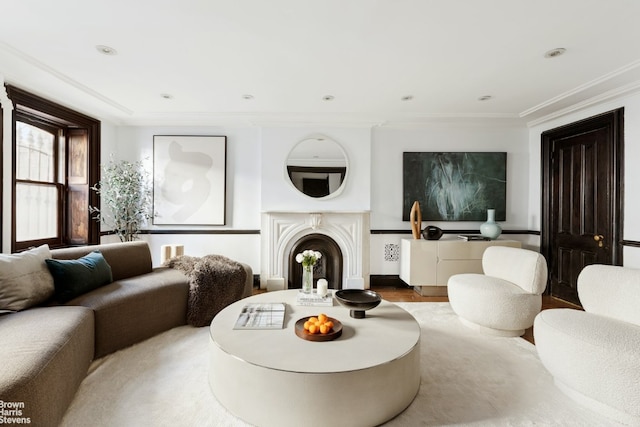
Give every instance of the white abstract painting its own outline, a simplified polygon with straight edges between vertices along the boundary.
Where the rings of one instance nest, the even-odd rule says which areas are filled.
[[[154,189],[153,193],[154,207],[154,224],[161,225],[225,225],[226,197],[226,136],[175,136],[155,135],[154,140]]]

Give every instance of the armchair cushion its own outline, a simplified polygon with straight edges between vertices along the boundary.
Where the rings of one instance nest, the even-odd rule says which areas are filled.
[[[482,261],[484,274],[458,274],[450,277],[447,284],[449,300],[454,311],[466,325],[485,333],[503,336],[518,336],[523,334],[533,323],[541,308],[542,299],[541,294],[546,287],[547,273],[546,259],[540,254],[526,249],[492,246],[484,251]]]
[[[593,410],[620,422],[636,425],[640,422],[640,356],[637,351],[640,346],[640,327],[623,321],[573,309],[552,309],[543,311],[535,318],[534,331],[536,349],[543,364],[553,376],[556,383],[561,390],[579,403]]]
[[[484,274],[502,279],[515,284],[529,293],[539,295],[543,293],[546,287],[547,277],[547,267],[545,259],[537,252],[524,249],[498,246],[494,246],[486,249],[483,255],[482,262]]]
[[[640,269],[634,269],[625,267],[606,265],[591,265],[584,268],[578,278],[578,292],[580,301],[585,311],[638,325],[640,325]]]
[[[475,324],[495,330],[495,335],[513,335],[502,331],[509,330],[518,331],[516,335],[521,335],[523,330],[531,326],[535,317],[541,309],[541,297],[527,292],[512,283],[502,279],[479,274],[460,274],[452,277],[449,282],[448,294],[453,310],[462,318]]]

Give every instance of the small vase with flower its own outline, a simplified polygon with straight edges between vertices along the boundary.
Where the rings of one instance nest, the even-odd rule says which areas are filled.
[[[297,254],[295,258],[297,262],[302,264],[303,269],[302,284],[302,292],[308,294],[313,293],[313,267],[322,256],[320,252],[311,250],[306,250],[301,253]]]

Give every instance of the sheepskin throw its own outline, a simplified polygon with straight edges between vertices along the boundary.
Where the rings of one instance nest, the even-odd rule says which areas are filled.
[[[203,257],[181,256],[169,259],[165,262],[164,266],[176,269],[185,273],[190,278],[190,287],[187,312],[187,323],[196,327],[208,326],[216,314],[228,305],[242,298],[243,291],[247,273],[240,263],[220,255],[207,255]]]

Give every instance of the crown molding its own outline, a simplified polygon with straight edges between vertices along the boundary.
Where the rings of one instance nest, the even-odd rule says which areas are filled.
[[[570,106],[556,111],[531,121],[527,122],[527,127],[531,128],[536,126],[556,119],[585,109],[594,106],[632,95],[640,91],[640,80],[639,80],[620,87],[613,89],[580,102],[574,104]]]
[[[0,50],[4,50],[5,52],[18,58],[32,66],[49,75],[98,100],[119,111],[128,115],[133,114],[133,111],[113,100],[90,88],[85,85],[49,66],[27,54],[5,43],[0,41]]]

